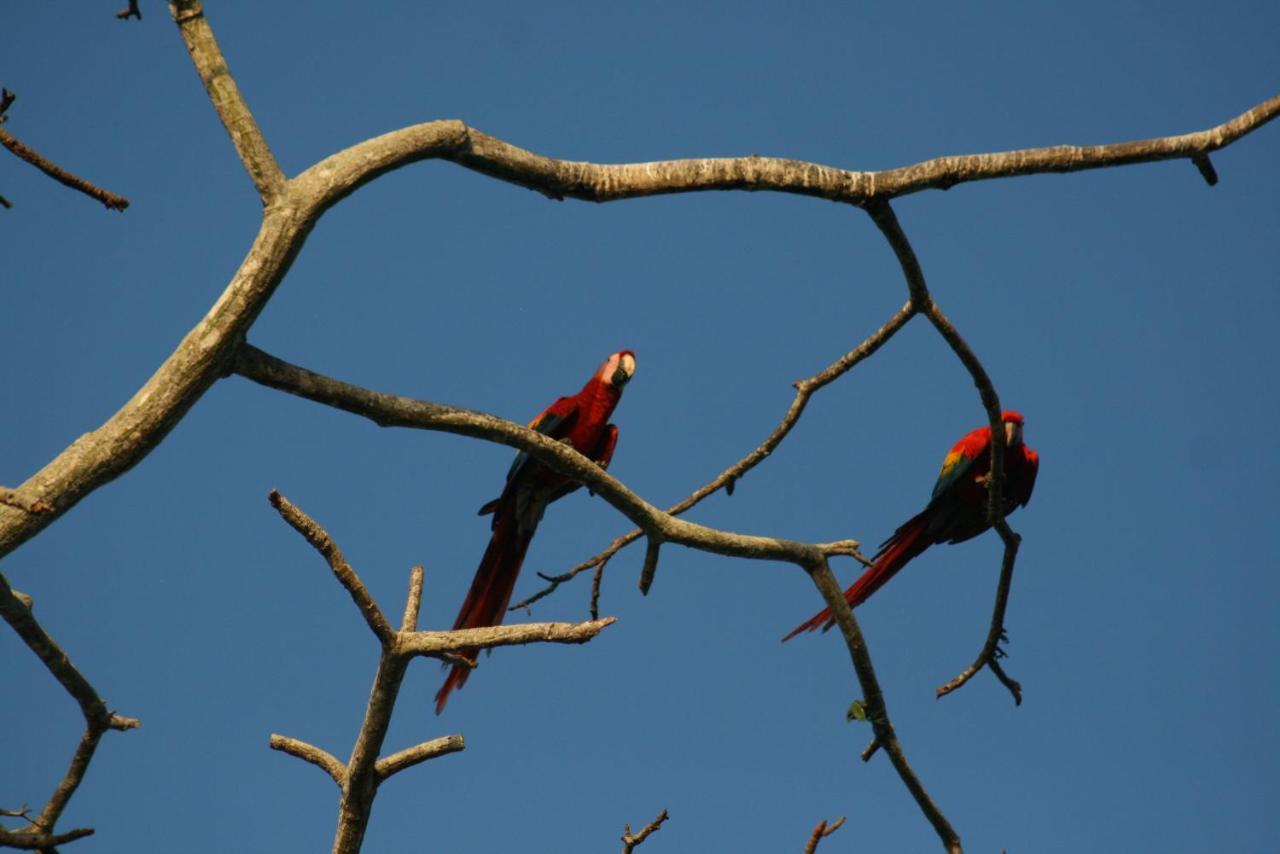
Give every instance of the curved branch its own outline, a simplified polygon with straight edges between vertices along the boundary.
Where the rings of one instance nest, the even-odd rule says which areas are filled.
[[[935,696],[941,698],[962,686],[984,665],[989,666],[1013,697],[1016,705],[1020,705],[1022,698],[1020,683],[1010,678],[996,662],[999,652],[998,644],[1004,633],[1004,622],[1019,539],[1005,521],[1003,494],[1004,486],[1005,438],[999,397],[990,378],[981,362],[929,292],[920,263],[907,237],[888,202],[879,202],[868,207],[868,212],[891,246],[902,268],[912,302],[926,315],[969,373],[977,389],[991,428],[990,469],[987,516],[1001,537],[1005,547],[991,624],[983,647],[973,664],[954,679],[937,689]]]
[[[325,771],[339,787],[343,785],[347,770],[345,764],[323,749],[297,739],[273,733],[270,737],[269,744],[271,749],[283,752],[301,759]]]
[[[483,413],[375,391],[336,380],[278,359],[246,343],[241,349],[233,365],[234,372],[255,382],[364,417],[384,427],[396,426],[447,432],[499,443],[524,451],[548,466],[585,485],[649,533],[667,541],[728,556],[808,564],[825,555],[819,546],[777,538],[729,533],[672,517],[645,501],[595,463],[565,444],[518,424]]]
[[[378,760],[375,764],[375,772],[380,782],[393,775],[408,768],[437,757],[464,750],[466,745],[463,736],[455,734],[421,743]]]

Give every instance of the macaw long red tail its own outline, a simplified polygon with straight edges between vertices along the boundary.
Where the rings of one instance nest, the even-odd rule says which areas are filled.
[[[927,549],[931,542],[926,536],[929,525],[928,509],[903,524],[885,544],[875,558],[872,565],[844,592],[844,597],[852,609],[859,606],[914,558]],[[783,638],[784,642],[801,633],[823,627],[824,631],[835,624],[830,609],[824,609],[799,626]]]
[[[496,520],[492,536],[475,574],[471,586],[453,626],[454,630],[500,625],[508,608],[519,572],[533,534],[533,530],[521,532],[516,522],[514,499],[504,499],[495,510]],[[471,670],[465,665],[455,663],[436,697],[436,714],[442,713],[452,689],[464,687]],[[463,649],[460,654],[474,660],[478,653],[477,649]]]

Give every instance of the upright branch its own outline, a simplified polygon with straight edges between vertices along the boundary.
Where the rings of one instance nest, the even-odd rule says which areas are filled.
[[[379,786],[387,779],[401,771],[434,758],[463,750],[465,745],[462,735],[451,735],[429,740],[379,758],[405,672],[412,658],[423,656],[449,661],[459,650],[541,642],[581,643],[594,637],[614,619],[585,624],[551,624],[499,626],[455,632],[422,632],[417,629],[424,577],[422,566],[412,568],[402,623],[398,631],[391,628],[354,568],[350,566],[328,533],[303,511],[273,489],[268,500],[286,522],[305,538],[326,560],[336,579],[345,588],[381,647],[380,657],[362,726],[350,756],[345,763],[323,749],[294,738],[272,733],[269,747],[294,756],[321,768],[341,789],[334,851],[346,854],[360,850]]]
[[[245,168],[258,191],[264,205],[272,203],[284,187],[286,179],[255,120],[232,75],[204,13],[200,0],[170,0],[170,11],[207,93]]]
[[[55,826],[85,776],[101,739],[107,730],[126,730],[138,727],[141,723],[136,719],[119,716],[109,710],[95,689],[71,662],[67,655],[42,627],[32,613],[30,599],[13,590],[4,576],[0,573],[0,614],[78,704],[85,719],[85,729],[67,771],[39,815],[28,819],[29,827],[17,832],[5,831],[10,841],[0,841],[11,847],[25,847],[41,849],[71,841],[93,833],[88,829],[80,829],[61,834],[54,834]]]

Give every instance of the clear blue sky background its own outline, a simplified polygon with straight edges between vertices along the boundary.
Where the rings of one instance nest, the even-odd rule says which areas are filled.
[[[909,757],[971,851],[1274,851],[1280,823],[1277,519],[1276,247],[1280,236],[1280,127],[1270,126],[1214,157],[1222,183],[1210,189],[1186,161],[995,182],[915,195],[896,204],[939,300],[980,355],[1044,461],[1035,501],[1011,520],[1024,537],[1008,620],[1010,670],[1027,691],[1020,709],[989,673],[941,702],[932,691],[971,660],[986,633],[1000,551],[994,536],[928,552],[858,613]],[[289,174],[356,141],[408,124],[451,116],[541,154],[605,162],[759,153],[876,170],[941,155],[1185,133],[1213,125],[1280,91],[1280,5],[1126,4],[834,4],[785,10],[774,4],[211,4],[208,12],[237,80]],[[499,491],[511,451],[451,436],[391,430],[233,378],[218,384],[153,454],[5,560],[3,570],[114,708],[143,720],[140,731],[109,734],[63,824],[98,828],[76,851],[317,851],[331,844],[337,791],[318,770],[267,748],[269,732],[292,734],[346,757],[363,712],[377,647],[323,562],[269,509],[265,493],[276,486],[328,527],[388,612],[399,613],[411,564],[427,566],[423,626],[449,625],[489,533],[474,511]],[[608,204],[562,203],[438,162],[387,175],[325,216],[250,338],[267,351],[352,382],[526,420],[622,346],[636,350],[640,368],[615,417],[623,433],[613,472],[655,504],[672,503],[755,447],[784,413],[792,381],[818,371],[876,329],[906,297],[892,253],[863,213],[821,201],[767,194],[705,194]],[[938,842],[884,758],[858,761],[870,731],[842,717],[859,690],[836,636],[777,640],[820,603],[799,569],[667,549],[650,597],[634,589],[642,552],[631,548],[609,564],[601,609],[620,621],[590,646],[499,650],[438,720],[430,711],[439,669],[420,661],[408,675],[387,750],[461,731],[468,749],[393,778],[379,795],[366,850],[601,851],[666,806],[673,817],[644,851],[797,851],[818,819],[850,818],[823,851],[928,851]],[[0,32],[0,83],[18,93],[8,128],[53,159],[132,199],[127,214],[109,213],[6,155],[0,159],[3,277],[0,483],[15,485],[125,402],[220,293],[253,239],[260,207],[161,3],[145,2],[142,23],[113,20],[116,4],[11,4]],[[915,321],[877,357],[818,396],[788,442],[728,497],[710,499],[691,518],[731,530],[818,541],[854,536],[873,546],[924,503],[946,447],[985,417],[967,375],[924,321]],[[0,646],[0,807],[44,803],[81,732],[80,712],[6,627]],[[592,554],[630,525],[600,500],[576,493],[548,512],[516,592]],[[535,607],[533,619],[582,620],[590,591],[586,577]]]

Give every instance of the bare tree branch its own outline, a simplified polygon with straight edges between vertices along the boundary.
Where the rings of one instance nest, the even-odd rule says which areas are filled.
[[[409,592],[407,596],[405,609],[402,621],[401,632],[411,632],[416,631],[420,608],[423,589],[424,575],[423,567],[419,565],[411,569]]]
[[[831,544],[808,544],[780,538],[730,533],[676,518],[649,504],[602,468],[566,444],[523,426],[485,413],[374,391],[336,380],[278,359],[246,343],[235,360],[233,372],[261,384],[364,417],[384,427],[396,426],[447,432],[500,443],[526,452],[562,474],[585,485],[650,534],[667,541],[731,557],[781,561],[806,566],[831,554],[850,554],[850,540]]]
[[[4,128],[0,126],[0,144],[16,156],[34,166],[59,183],[78,191],[98,201],[111,210],[124,211],[129,205],[129,200],[105,190],[88,181],[73,174],[49,160],[29,146],[21,142]],[[1,115],[14,100],[14,95],[7,90],[3,90],[0,100],[5,110],[0,110]]]
[[[962,686],[984,665],[992,665],[999,651],[998,643],[1004,632],[1004,622],[1019,539],[1004,519],[1004,482],[1005,438],[999,397],[989,376],[978,358],[935,301],[928,288],[917,256],[890,205],[887,201],[868,206],[868,212],[891,246],[902,268],[912,303],[928,318],[970,374],[987,414],[991,433],[990,460],[987,515],[1005,544],[1001,575],[987,640],[974,664],[937,691],[935,697],[940,698]],[[1001,668],[992,669],[1011,694],[1017,706],[1021,704],[1021,684],[1007,676]]]
[[[299,533],[325,558],[337,579],[348,592],[371,630],[383,645],[389,645],[394,641],[396,634],[359,578],[325,530],[306,514],[286,499],[275,489],[269,493],[269,501],[285,521]]]
[[[635,848],[645,841],[649,836],[658,831],[669,818],[668,811],[664,808],[653,821],[647,825],[638,833],[633,835],[629,824],[624,824],[624,833],[621,839],[623,843],[622,854],[631,854]]]
[[[139,0],[128,0],[128,7],[116,13],[116,18],[120,20],[127,20],[130,18],[135,18],[140,21],[143,20],[139,6]]]
[[[200,0],[170,0],[170,12],[188,49],[193,63],[220,119],[265,206],[274,201],[284,189],[286,179],[238,88],[204,13]]]
[[[772,453],[788,435],[803,413],[812,395],[873,354],[914,316],[916,309],[908,302],[880,328],[852,350],[814,376],[795,382],[796,394],[781,421],[757,448],[680,502],[666,510],[669,515],[678,516],[721,489],[731,495],[738,480]],[[603,566],[619,551],[642,536],[644,532],[638,528],[616,538],[604,551],[556,576],[538,575],[549,582],[549,586],[513,606],[509,610],[526,608],[554,591],[561,584],[595,566],[597,578],[602,574]],[[599,580],[593,583],[592,612],[594,619],[598,598]]]
[[[57,834],[46,834],[27,830],[19,831],[13,831],[0,827],[0,846],[22,850],[44,850],[51,849],[55,846],[68,843],[94,834],[94,830],[90,828],[80,828]]]
[[[378,760],[375,764],[375,771],[379,780],[383,780],[401,771],[425,761],[444,755],[460,751],[466,747],[462,735],[450,735],[416,745]]]
[[[86,722],[86,727],[66,773],[38,817],[31,821],[32,827],[41,834],[52,834],[56,823],[82,781],[102,736],[108,729],[125,730],[139,727],[139,720],[113,714],[89,682],[74,666],[66,654],[44,630],[31,612],[29,596],[26,601],[10,587],[6,578],[0,573],[0,614],[79,705]]]
[[[878,743],[887,753],[893,766],[920,809],[935,830],[947,851],[956,854],[962,851],[959,837],[946,818],[927,792],[907,760],[890,719],[881,689],[863,635],[838,583],[825,558],[808,567],[811,578],[832,614],[848,648],[856,675],[862,691],[868,719],[872,726]]]
[[[813,830],[807,842],[804,850],[804,854],[814,854],[821,839],[831,835],[843,825],[846,817],[842,816],[833,823],[829,825],[825,820],[820,821]]]
[[[324,770],[339,787],[343,786],[347,771],[346,766],[333,755],[322,749],[301,740],[273,733],[270,737],[269,744],[271,749],[280,751],[304,760]]]

